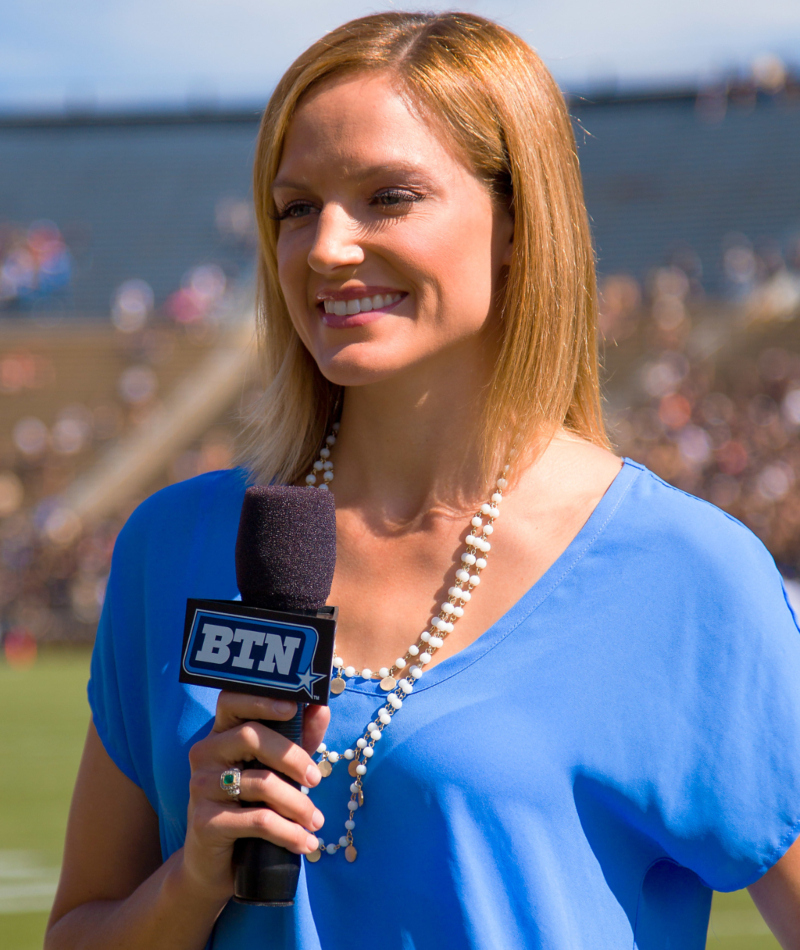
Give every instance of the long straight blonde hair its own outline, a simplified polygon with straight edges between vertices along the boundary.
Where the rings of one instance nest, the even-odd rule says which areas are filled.
[[[562,94],[537,54],[516,35],[484,17],[461,13],[430,14],[389,12],[352,20],[323,37],[299,57],[280,80],[264,112],[257,143],[254,172],[254,201],[259,234],[257,331],[263,359],[264,391],[249,415],[242,459],[262,481],[296,482],[309,468],[337,411],[343,390],[325,379],[294,330],[279,283],[277,269],[278,224],[271,189],[280,162],[287,129],[302,98],[319,85],[360,71],[391,71],[400,88],[486,182],[498,201],[506,202],[514,217],[513,250],[501,304],[501,345],[484,406],[482,456],[487,476],[515,434],[519,444],[531,444],[542,429],[561,424],[591,442],[607,446],[600,401],[596,347],[597,296],[593,251],[572,127]]]

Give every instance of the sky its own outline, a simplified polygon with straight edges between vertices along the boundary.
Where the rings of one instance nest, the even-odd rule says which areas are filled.
[[[624,89],[705,84],[733,71],[744,72],[756,57],[771,53],[800,68],[800,0],[525,0],[465,0],[454,5],[433,0],[421,5],[388,2],[379,4],[350,0],[199,0],[27,0],[23,3],[0,0],[0,111],[96,107],[101,108],[260,103],[295,56],[326,31],[351,18],[384,9],[459,9],[491,17],[516,31],[538,51],[564,89],[579,92],[616,85]]]

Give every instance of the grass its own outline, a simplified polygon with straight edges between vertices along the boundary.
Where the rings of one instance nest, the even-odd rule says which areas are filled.
[[[41,950],[45,925],[61,858],[68,808],[89,716],[85,690],[90,656],[85,652],[61,652],[43,655],[30,670],[11,669],[0,661],[0,765],[5,780],[0,785],[0,946],[5,950]],[[715,894],[707,950],[780,950],[777,941],[770,935],[745,891],[728,894]]]

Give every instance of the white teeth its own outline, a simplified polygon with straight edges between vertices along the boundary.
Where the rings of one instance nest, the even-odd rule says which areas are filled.
[[[394,294],[380,295],[347,301],[326,299],[323,300],[324,312],[338,316],[355,315],[361,312],[367,312],[389,306],[399,301],[402,295],[395,293]]]

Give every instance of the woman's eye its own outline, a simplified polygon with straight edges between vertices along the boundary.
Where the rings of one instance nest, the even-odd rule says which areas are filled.
[[[394,208],[420,201],[424,197],[419,193],[401,189],[388,189],[377,194],[373,199],[373,203],[386,208]]]
[[[290,203],[282,208],[278,208],[276,218],[280,221],[291,218],[300,218],[312,213],[315,209],[313,205],[309,202],[301,201],[296,201]]]

